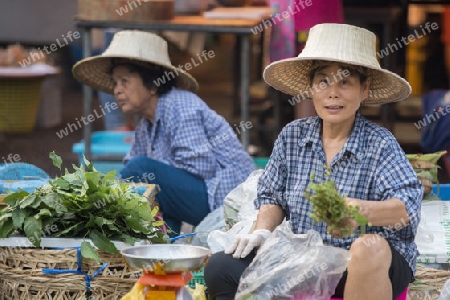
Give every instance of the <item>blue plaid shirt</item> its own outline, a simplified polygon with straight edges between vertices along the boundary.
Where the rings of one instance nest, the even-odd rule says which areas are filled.
[[[396,140],[388,130],[370,122],[357,113],[352,133],[340,152],[333,159],[330,167],[331,177],[341,195],[365,200],[380,201],[395,197],[404,202],[410,219],[410,224],[403,228],[367,227],[366,232],[379,234],[388,240],[391,245],[405,258],[414,274],[418,252],[414,240],[420,219],[420,213],[423,188],[407,158]],[[311,209],[310,202],[304,198],[304,192],[310,181],[310,173],[316,174],[316,180],[325,180],[324,169],[326,161],[321,139],[321,120],[317,117],[294,120],[282,130],[276,142],[268,164],[259,181],[258,188],[258,194],[255,204],[257,208],[264,204],[274,204],[282,207],[290,221],[293,232],[298,233],[304,233],[308,230],[314,230],[320,233],[325,244],[348,249],[352,243],[360,234],[346,238],[332,238],[326,231],[326,224],[322,222],[317,223],[310,217]]]
[[[134,157],[143,155],[188,172],[204,180],[207,187],[209,206],[212,211],[221,206],[226,195],[239,184],[245,180],[256,167],[252,159],[242,146],[233,130],[226,120],[208,107],[197,95],[191,92],[174,88],[168,93],[159,98],[156,109],[154,123],[150,123],[147,119],[142,119],[135,130],[135,139],[130,151],[124,159],[125,162]]]

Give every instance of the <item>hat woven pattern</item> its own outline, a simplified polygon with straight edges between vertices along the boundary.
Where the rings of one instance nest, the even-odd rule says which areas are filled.
[[[363,104],[379,104],[403,100],[408,97],[411,92],[411,88],[408,82],[398,75],[380,67],[376,57],[376,36],[371,32],[365,29],[350,25],[342,24],[320,24],[311,28],[308,40],[303,51],[295,58],[286,59],[274,62],[265,68],[263,76],[266,82],[274,88],[291,95],[310,99],[314,91],[311,87],[309,75],[312,68],[312,61],[320,60],[367,67],[370,80],[370,87],[368,98],[364,100]]]
[[[192,76],[183,70],[172,65],[168,55],[167,42],[162,38],[154,34],[146,32],[134,30],[124,30],[115,34],[108,48],[100,55],[86,58],[76,63],[72,69],[73,76],[79,81],[95,89],[112,94],[114,88],[110,72],[113,65],[113,59],[117,58],[121,58],[129,60],[129,62],[153,69],[155,65],[163,67],[168,72],[172,72],[177,88],[188,90],[195,92],[198,88],[198,83]],[[168,75],[164,80],[171,80]]]

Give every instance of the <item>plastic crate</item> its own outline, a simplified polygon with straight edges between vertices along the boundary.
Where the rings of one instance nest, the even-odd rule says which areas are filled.
[[[91,137],[91,154],[95,156],[100,156],[100,158],[93,161],[94,166],[99,172],[106,173],[115,170],[117,173],[123,167],[122,158],[129,152],[134,136],[134,132],[105,131],[93,133]],[[84,144],[84,139],[82,141],[73,145],[72,151],[78,155],[79,163],[83,165],[83,154],[85,153]],[[101,160],[101,156],[113,156],[117,157],[117,160]]]
[[[204,280],[204,269],[201,270],[196,272],[192,272],[193,277],[189,283],[188,284],[189,287],[193,289],[195,289],[196,283],[206,286]]]
[[[258,169],[264,169],[267,164],[269,160],[269,157],[253,157],[253,160],[256,165]]]
[[[436,184],[433,184],[432,191],[432,193],[438,196],[440,200],[450,201],[450,184],[440,184],[439,187],[439,193],[438,193]]]

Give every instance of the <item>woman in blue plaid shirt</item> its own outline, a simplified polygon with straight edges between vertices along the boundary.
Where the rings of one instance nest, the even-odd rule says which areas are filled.
[[[135,138],[130,151],[124,159],[125,165],[121,172],[121,178],[137,182],[158,184],[161,190],[155,198],[161,209],[165,221],[171,231],[169,235],[174,236],[179,234],[182,221],[197,226],[209,212],[221,206],[226,195],[239,184],[245,180],[256,167],[252,159],[242,146],[233,130],[226,120],[208,107],[206,103],[194,93],[198,87],[197,81],[180,67],[174,67],[171,63],[168,54],[166,41],[154,34],[140,31],[121,31],[115,34],[109,46],[103,54],[82,60],[73,67],[73,74],[76,79],[98,90],[113,94],[119,107],[124,112],[143,116],[135,130]],[[197,58],[198,64],[214,57],[214,51],[204,51]],[[187,69],[194,67],[189,62],[183,66]],[[243,131],[252,127],[244,125]]]
[[[267,166],[259,181],[257,198],[254,203],[259,210],[254,232],[237,236],[226,251],[213,254],[205,268],[205,281],[213,300],[232,299],[238,287],[240,276],[255,256],[255,250],[285,218],[289,220],[293,232],[302,234],[312,229],[320,233],[325,244],[348,249],[351,254],[351,260],[336,289],[333,297],[349,300],[394,299],[400,295],[414,279],[417,251],[414,241],[420,217],[420,211],[423,188],[399,144],[389,131],[363,118],[358,112],[361,104],[379,104],[406,99],[412,90],[406,80],[387,70],[381,69],[376,57],[376,36],[363,28],[342,24],[319,24],[312,28],[304,50],[298,57],[272,63],[264,70],[264,77],[267,83],[277,89],[293,96],[295,102],[312,100],[318,116],[294,121],[287,125],[279,135]],[[315,223],[310,216],[311,210],[310,202],[305,199],[304,192],[311,180],[310,175],[315,173],[317,180],[324,179],[324,164],[331,170],[331,177],[341,195],[349,195],[345,200],[348,205],[358,206],[361,213],[372,225],[364,236],[360,236],[355,220],[349,220],[354,232],[351,237],[341,237],[339,229],[328,234],[326,223]]]

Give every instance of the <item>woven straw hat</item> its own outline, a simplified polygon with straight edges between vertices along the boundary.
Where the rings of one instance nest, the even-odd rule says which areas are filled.
[[[198,88],[198,83],[192,76],[183,70],[172,65],[168,53],[167,42],[162,38],[152,33],[134,30],[124,30],[115,34],[108,48],[100,55],[86,58],[76,63],[72,69],[72,73],[75,79],[98,90],[113,94],[113,85],[110,72],[113,63],[113,59],[117,59],[151,68],[155,65],[164,67],[168,72],[172,72],[173,76],[168,74],[164,80],[175,80],[175,84],[178,88],[195,92]]]
[[[293,96],[301,95],[311,99],[311,91],[309,75],[314,61],[319,60],[335,62],[359,66],[367,67],[370,80],[370,88],[368,98],[364,100],[363,104],[379,104],[403,100],[408,97],[411,92],[411,88],[408,82],[398,75],[380,67],[376,54],[376,35],[367,30],[356,26],[342,24],[319,24],[310,29],[309,36],[303,51],[296,57],[273,62],[264,69],[263,78],[268,84],[276,89]]]

